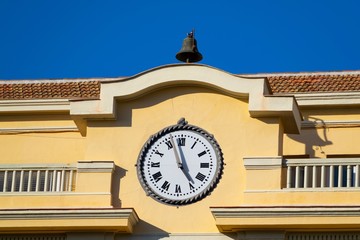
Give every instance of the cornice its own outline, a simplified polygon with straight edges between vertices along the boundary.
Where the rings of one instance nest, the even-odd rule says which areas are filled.
[[[308,93],[286,94],[276,94],[276,96],[294,96],[297,101],[298,105],[302,108],[311,107],[316,107],[320,106],[324,107],[329,106],[327,107],[344,106],[356,106],[360,105],[360,92],[349,92],[345,93],[333,92],[329,92],[325,93]]]
[[[31,210],[0,210],[0,220],[21,219],[67,219],[89,219],[98,218],[102,219],[107,218],[105,219],[116,218],[130,218],[132,222],[137,222],[138,218],[133,209],[64,209],[44,210],[40,210],[35,209]]]
[[[300,216],[304,217],[317,216],[325,217],[346,216],[360,216],[360,206],[303,206],[275,207],[251,207],[217,208],[211,208],[211,211],[214,217],[217,218],[252,217],[283,217]]]
[[[211,207],[210,209],[215,219],[217,226],[221,232],[235,232],[243,230],[265,229],[278,230],[293,230],[316,229],[358,229],[360,226],[360,206],[241,206],[239,207]]]
[[[3,113],[15,113],[48,112],[69,112],[70,110],[70,104],[69,99],[42,99],[37,100],[33,99],[35,100],[0,100],[0,114]]]
[[[246,78],[237,76],[205,65],[193,64],[179,64],[159,67],[139,74],[132,77],[119,80],[101,82],[101,91],[99,100],[85,101],[71,101],[70,108],[70,113],[73,118],[78,118],[85,119],[89,118],[94,119],[98,118],[103,119],[112,119],[116,118],[116,107],[117,101],[127,100],[137,98],[145,94],[164,88],[180,86],[198,86],[208,88],[229,96],[242,99],[248,99],[250,116],[255,118],[264,117],[279,117],[283,120],[285,132],[290,133],[298,133],[300,129],[300,122],[302,117],[294,97],[292,96],[277,96],[271,95],[271,90],[268,86],[266,78]]]
[[[139,219],[134,209],[130,208],[126,209],[55,209],[43,210],[39,209],[21,210],[0,210],[0,231],[32,231],[36,230],[41,231],[46,231],[50,230],[54,231],[59,230],[71,231],[76,230],[86,230],[91,229],[95,231],[106,231],[125,232],[129,233],[132,232],[134,225],[138,223]]]

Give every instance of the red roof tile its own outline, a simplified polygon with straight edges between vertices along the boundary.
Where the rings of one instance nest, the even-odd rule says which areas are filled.
[[[308,93],[331,92],[349,92],[360,91],[360,72],[340,72],[338,73],[307,73],[285,74],[269,74],[267,77],[271,88],[274,94],[279,93]]]
[[[263,74],[241,75],[247,77],[266,77],[273,93],[278,94],[291,93],[289,94],[302,93],[339,92],[351,92],[360,91],[360,71],[350,71],[348,72],[335,72],[313,73],[277,73]],[[99,99],[100,95],[100,81],[89,79],[87,80],[59,80],[53,81],[49,80],[39,81],[0,81],[0,100],[15,100],[38,99]]]
[[[64,99],[62,98],[71,99],[98,99],[100,95],[100,81],[57,81],[51,82],[47,81],[45,82],[38,81],[22,83],[19,80],[14,83],[10,82],[6,82],[0,83],[0,100],[15,100],[38,99]]]

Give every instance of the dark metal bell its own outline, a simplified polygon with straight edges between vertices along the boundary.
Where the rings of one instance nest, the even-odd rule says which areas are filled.
[[[201,52],[200,54],[197,48],[197,42],[195,38],[194,37],[194,32],[190,32],[187,37],[183,40],[183,44],[181,50],[176,54],[176,58],[180,61],[189,63],[190,62],[197,62],[203,59]]]

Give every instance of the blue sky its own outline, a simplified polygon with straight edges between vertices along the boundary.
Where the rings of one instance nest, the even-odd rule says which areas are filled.
[[[178,62],[175,58],[187,33],[195,28],[198,47],[204,58],[200,63],[210,65],[232,73],[296,72],[317,71],[360,70],[360,58],[360,1],[342,0],[335,1],[329,0],[282,0],[224,0],[220,1],[204,0],[161,1],[137,0],[128,1],[118,0],[0,0],[0,79],[38,79],[106,77],[130,76],[154,67]]]

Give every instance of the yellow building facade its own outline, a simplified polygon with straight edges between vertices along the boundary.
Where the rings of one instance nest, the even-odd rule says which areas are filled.
[[[0,239],[147,239],[359,239],[360,213],[360,150],[360,94],[360,76],[358,72],[234,75],[212,67],[196,64],[179,64],[159,67],[128,78],[19,81],[4,81],[0,83],[0,141],[1,145],[0,178]]]

